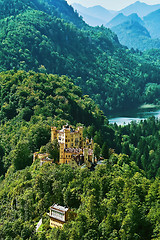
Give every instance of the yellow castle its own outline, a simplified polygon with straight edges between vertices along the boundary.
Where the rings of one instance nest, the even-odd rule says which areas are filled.
[[[66,163],[72,166],[73,167],[75,167],[84,163],[88,166],[93,162],[94,162],[93,145],[93,140],[89,141],[89,139],[88,138],[84,139],[83,134],[83,127],[79,127],[75,130],[71,127],[73,126],[66,125],[60,130],[56,130],[58,129],[55,127],[51,127],[51,142],[52,142],[57,139],[60,146],[60,154],[59,163],[62,164]]]

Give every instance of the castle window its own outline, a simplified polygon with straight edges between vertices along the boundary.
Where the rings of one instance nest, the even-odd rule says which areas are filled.
[[[66,143],[66,147],[67,149],[67,145]]]

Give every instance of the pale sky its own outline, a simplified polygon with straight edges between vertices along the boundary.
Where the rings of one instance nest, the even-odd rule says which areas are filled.
[[[69,4],[76,3],[78,3],[86,7],[92,7],[90,6],[100,5],[106,8],[106,9],[115,10],[120,10],[125,7],[137,1],[135,0],[66,0]],[[142,0],[140,1],[150,5],[159,4],[160,4],[160,0]]]

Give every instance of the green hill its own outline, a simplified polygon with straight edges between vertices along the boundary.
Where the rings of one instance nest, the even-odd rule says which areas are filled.
[[[1,123],[0,130],[0,175],[5,173],[8,168],[14,161],[14,159],[20,160],[21,169],[32,162],[31,154],[36,151],[39,151],[40,147],[50,141],[50,131],[51,126],[61,127],[67,123],[71,124],[75,126],[79,123],[87,126],[92,125],[88,136],[93,137],[97,134],[101,136],[98,141],[100,145],[104,134],[112,143],[114,132],[108,125],[103,113],[88,96],[83,96],[80,88],[74,85],[72,80],[64,76],[42,74],[31,71],[27,73],[23,71],[10,71],[6,72],[0,73],[0,119]],[[18,158],[14,158],[17,150],[21,154]],[[26,155],[23,150],[23,149],[25,149]]]

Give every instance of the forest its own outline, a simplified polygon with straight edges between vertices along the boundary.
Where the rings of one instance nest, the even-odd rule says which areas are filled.
[[[139,125],[133,122],[125,126],[109,125],[107,119],[97,105],[87,96],[83,96],[81,89],[74,85],[73,81],[67,77],[49,74],[11,70],[0,74],[1,84],[1,101],[0,154],[0,239],[7,239],[87,239],[143,239],[159,239],[160,234],[159,223],[160,216],[159,207],[160,188],[159,181],[160,172],[159,163],[159,145],[160,133],[159,129],[160,123],[157,119],[153,118],[143,121]],[[99,155],[105,159],[102,165],[97,165],[94,171],[87,169],[73,169],[67,165],[45,164],[41,168],[39,161],[33,162],[32,154],[50,142],[50,126],[56,126],[60,129],[66,122],[76,127],[78,123],[84,126],[84,136],[92,137],[99,150]],[[73,220],[64,225],[63,229],[50,229],[47,213],[54,202],[68,206],[77,213],[77,217]],[[43,220],[42,231],[38,233],[35,232],[36,225],[41,217]]]
[[[146,176],[145,172],[139,169],[135,162],[130,161],[128,156],[121,154],[120,155],[114,154],[101,165],[97,166],[93,172],[87,169],[80,169],[74,170],[67,165],[50,165],[46,164],[40,167],[39,162],[34,162],[31,167],[27,167],[23,170],[15,172],[13,167],[10,167],[6,175],[5,180],[1,182],[0,203],[0,235],[1,239],[44,239],[72,239],[79,240],[83,239],[87,240],[108,239],[112,240],[125,239],[133,240],[134,239],[158,240],[160,236],[160,210],[159,202],[160,194],[160,182],[158,177],[153,180],[149,180]],[[68,206],[73,209],[77,213],[77,217],[73,220],[66,223],[62,229],[58,228],[49,228],[49,218],[46,213],[49,212],[49,208],[54,202]],[[41,232],[35,233],[35,227],[41,217],[43,220],[43,224],[41,228]]]

